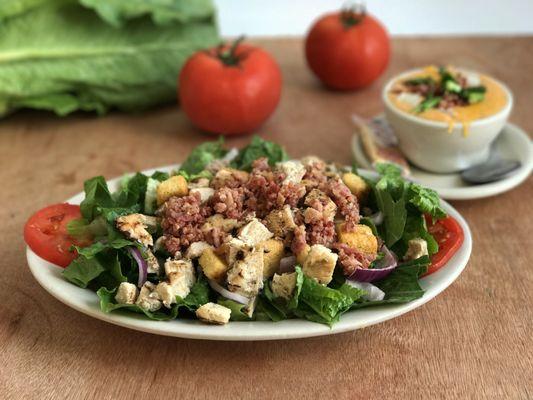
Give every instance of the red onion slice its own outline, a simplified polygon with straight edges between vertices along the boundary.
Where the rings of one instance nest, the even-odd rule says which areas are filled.
[[[364,299],[370,301],[376,301],[383,300],[385,294],[382,290],[368,282],[357,282],[346,280],[346,284],[352,287],[363,290],[367,293],[361,297]]]
[[[348,279],[359,282],[371,282],[382,279],[389,275],[397,266],[387,268],[379,269],[369,269],[357,268],[354,272]]]
[[[384,257],[377,261],[374,268],[372,269],[380,269],[392,267],[396,267],[398,262],[396,255],[384,245],[382,245],[380,251],[383,253]]]
[[[389,275],[397,266],[397,258],[394,253],[389,250],[384,244],[380,250],[384,255],[384,257],[378,261],[376,263],[375,267],[370,269],[357,268],[347,279],[360,282],[371,282],[382,279]]]
[[[137,285],[139,288],[143,286],[147,279],[147,270],[148,268],[146,260],[143,258],[141,253],[138,248],[134,247],[127,247],[128,250],[136,262],[138,266],[139,272],[138,283]]]
[[[246,305],[250,302],[250,299],[246,297],[236,293],[231,292],[223,287],[215,281],[213,280],[208,280],[208,282],[211,288],[225,298],[229,299],[241,304]]]
[[[294,272],[296,263],[296,257],[294,256],[287,256],[289,257],[285,257],[280,260],[279,271],[281,273],[287,273]]]

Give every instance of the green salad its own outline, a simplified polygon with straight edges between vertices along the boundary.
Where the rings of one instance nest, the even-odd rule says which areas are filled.
[[[249,145],[239,150],[225,148],[222,140],[204,143],[193,150],[179,168],[171,172],[158,171],[151,174],[136,173],[122,178],[118,190],[111,192],[102,175],[84,182],[85,197],[80,206],[82,218],[68,222],[68,234],[84,246],[73,246],[78,255],[63,272],[63,277],[74,285],[96,291],[103,313],[121,310],[143,314],[151,320],[195,319],[214,324],[224,324],[230,321],[279,321],[292,318],[299,318],[332,326],[347,311],[371,306],[411,302],[425,295],[418,281],[428,270],[432,257],[439,252],[439,244],[428,226],[447,216],[435,192],[403,179],[398,168],[390,164],[377,165],[379,176],[370,179],[359,175],[356,168],[344,167],[313,156],[292,160],[280,145],[254,137]]]

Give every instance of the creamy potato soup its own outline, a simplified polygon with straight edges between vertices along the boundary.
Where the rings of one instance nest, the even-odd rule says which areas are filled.
[[[458,70],[452,67],[443,67],[429,66],[411,75],[403,77],[394,83],[388,95],[389,99],[398,109],[426,120],[447,122],[450,133],[457,122],[463,124],[463,133],[467,136],[469,126],[473,121],[494,115],[503,109],[509,100],[506,92],[498,82],[484,75]]]

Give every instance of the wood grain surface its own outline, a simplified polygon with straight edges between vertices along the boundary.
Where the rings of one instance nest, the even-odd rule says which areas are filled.
[[[59,202],[81,190],[84,179],[103,173],[107,179],[131,171],[179,162],[195,146],[209,137],[193,129],[176,105],[137,115],[112,114],[102,119],[80,114],[60,119],[44,113],[24,112],[0,121],[0,220],[4,225],[0,239],[0,399],[145,398],[220,398],[324,398],[347,399],[392,398],[533,399],[533,254],[531,201],[533,190],[531,178],[519,188],[494,198],[453,203],[471,225],[474,238],[473,255],[465,271],[451,287],[428,304],[396,319],[358,331],[326,337],[290,341],[231,343],[176,339],[135,332],[92,319],[65,306],[46,293],[32,277],[26,263],[22,227],[30,213],[48,204]],[[515,94],[515,106],[511,120],[529,132],[533,132],[533,38],[461,38],[433,39],[419,38],[394,40],[392,63],[384,76],[370,88],[351,94],[324,91],[305,66],[300,39],[281,39],[260,41],[278,60],[283,70],[284,86],[282,101],[276,113],[259,131],[264,137],[284,144],[291,155],[300,156],[311,153],[347,163],[351,161],[349,141],[353,132],[349,117],[354,112],[367,117],[382,111],[380,88],[388,77],[407,68],[434,63],[450,63],[483,71],[505,81]],[[250,138],[242,137],[230,140],[230,145],[241,145]]]

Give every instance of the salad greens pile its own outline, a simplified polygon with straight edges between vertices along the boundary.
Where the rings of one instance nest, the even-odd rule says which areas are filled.
[[[300,266],[296,266],[296,288],[290,301],[274,297],[271,287],[271,281],[265,280],[263,289],[258,297],[255,312],[251,318],[245,311],[244,305],[222,297],[210,287],[205,277],[200,273],[189,294],[184,298],[176,298],[177,302],[170,307],[153,312],[143,310],[136,305],[116,304],[114,296],[120,282],[137,282],[139,274],[132,248],[144,253],[143,246],[124,237],[115,227],[115,221],[119,216],[134,213],[154,215],[155,207],[154,185],[149,182],[162,182],[170,176],[164,172],[156,172],[151,175],[139,173],[123,178],[118,191],[111,193],[103,177],[96,177],[84,182],[85,198],[81,204],[82,220],[74,220],[68,225],[69,235],[78,238],[91,238],[92,244],[87,247],[77,248],[79,255],[64,271],[63,277],[77,286],[95,291],[100,299],[101,308],[105,312],[123,309],[145,314],[149,319],[164,320],[194,317],[194,311],[200,306],[208,302],[216,302],[231,309],[231,320],[237,321],[260,320],[279,321],[289,318],[302,318],[332,326],[348,310],[378,305],[403,303],[412,301],[423,296],[424,292],[419,283],[419,277],[426,272],[430,261],[427,255],[411,261],[402,262],[386,278],[372,283],[385,293],[383,300],[369,300],[364,290],[350,285],[341,272],[336,270],[332,281],[327,287],[304,275]],[[438,251],[438,245],[427,229],[424,213],[438,219],[446,215],[435,192],[403,179],[398,168],[389,164],[378,165],[379,178],[366,180],[372,191],[365,206],[373,213],[382,213],[382,223],[376,224],[368,216],[361,219],[398,255],[400,261],[407,250],[407,242],[414,237],[423,237],[427,242],[430,256]],[[195,148],[176,173],[188,178],[205,174],[206,165],[216,160],[223,159],[228,153],[221,140],[205,143]],[[255,136],[250,145],[240,150],[231,162],[233,168],[249,170],[252,161],[260,157],[267,157],[271,164],[288,159],[283,147]],[[165,249],[154,248],[154,253],[161,263],[169,256]],[[157,283],[160,277],[148,273],[148,281]],[[163,233],[156,230],[151,232],[155,240]]]
[[[143,109],[175,99],[177,75],[186,60],[194,51],[219,43],[212,0],[2,0],[0,7],[0,117],[22,108],[42,109],[65,115],[77,110],[90,111],[102,114],[113,108],[129,111]]]

